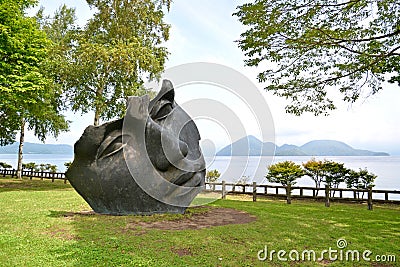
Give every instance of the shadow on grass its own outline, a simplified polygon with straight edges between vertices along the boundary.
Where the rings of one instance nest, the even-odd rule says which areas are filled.
[[[55,218],[73,218],[76,216],[97,216],[95,215],[101,216],[93,211],[84,211],[78,212],[60,211],[54,211],[50,210],[50,215],[49,213],[48,217]]]

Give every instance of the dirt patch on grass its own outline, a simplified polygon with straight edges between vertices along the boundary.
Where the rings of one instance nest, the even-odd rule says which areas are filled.
[[[48,232],[45,234],[52,236],[50,237],[57,238],[63,240],[79,240],[79,239],[76,235],[72,234],[71,235],[71,231],[67,229],[63,229],[62,228],[58,229],[52,229]]]
[[[244,224],[252,222],[256,220],[256,217],[249,214],[243,211],[239,211],[234,209],[226,208],[214,208],[205,212],[197,214],[194,214],[188,218],[184,218],[176,220],[165,221],[145,222],[133,222],[128,224],[125,230],[149,229],[172,230],[200,229],[212,227],[217,226],[229,225],[234,224]]]
[[[193,256],[193,255],[190,248],[179,248],[171,247],[171,251],[176,254],[180,257],[185,256]]]

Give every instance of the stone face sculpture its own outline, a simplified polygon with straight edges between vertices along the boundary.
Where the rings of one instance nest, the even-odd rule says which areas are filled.
[[[137,214],[172,213],[183,213],[198,193],[203,190],[205,182],[205,162],[199,146],[200,135],[194,122],[188,115],[174,100],[175,93],[171,81],[164,80],[161,90],[155,98],[150,101],[148,96],[129,98],[127,112],[123,119],[110,122],[97,127],[91,126],[87,127],[81,137],[76,143],[74,149],[74,160],[66,175],[71,184],[97,213],[117,215]]]

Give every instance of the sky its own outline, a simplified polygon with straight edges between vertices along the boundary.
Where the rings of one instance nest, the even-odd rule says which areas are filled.
[[[400,155],[400,106],[397,102],[400,98],[400,88],[395,84],[383,83],[384,90],[373,96],[362,100],[352,105],[341,102],[339,97],[334,99],[338,110],[331,111],[329,116],[316,117],[310,113],[297,116],[285,113],[285,107],[289,102],[263,90],[265,85],[258,83],[256,76],[261,70],[254,67],[244,67],[245,56],[235,42],[245,29],[233,15],[237,6],[247,2],[246,0],[174,0],[164,20],[171,25],[170,39],[166,44],[170,54],[166,65],[166,69],[183,64],[198,62],[205,62],[222,64],[241,73],[251,81],[256,86],[263,96],[272,115],[275,132],[274,142],[278,145],[289,144],[302,145],[312,140],[330,139],[344,142],[355,148],[387,152],[393,155]],[[220,87],[208,85],[190,85],[185,90],[177,91],[176,101],[180,104],[201,97],[208,97],[225,104],[239,115],[241,122],[246,127],[246,133],[258,136],[257,130],[249,116],[249,112],[244,110],[232,96],[227,96]],[[67,119],[72,120],[70,132],[61,134],[57,139],[49,137],[45,143],[75,144],[85,129],[93,120],[93,114],[76,114],[66,112]],[[41,0],[40,5],[44,7],[46,13],[51,14],[62,4],[76,8],[78,23],[84,25],[85,21],[91,17],[92,12],[84,0]],[[217,150],[227,144],[226,131],[221,125],[199,121],[199,126],[203,139],[212,139]],[[26,142],[40,142],[29,132],[26,137]]]

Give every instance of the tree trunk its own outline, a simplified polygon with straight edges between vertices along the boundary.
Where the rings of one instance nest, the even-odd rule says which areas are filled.
[[[104,104],[100,104],[99,101],[96,105],[95,109],[94,126],[98,126],[100,122],[101,110],[102,110],[101,106]],[[100,100],[103,93],[103,86],[100,86],[96,91],[96,100]]]
[[[96,108],[94,120],[94,126],[98,126],[99,125],[100,117],[100,113],[98,108]]]
[[[23,151],[24,138],[25,130],[25,122],[24,118],[22,118],[21,123],[20,137],[19,146],[18,156],[17,173],[17,179],[22,179],[22,169]]]

